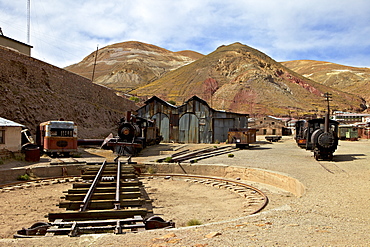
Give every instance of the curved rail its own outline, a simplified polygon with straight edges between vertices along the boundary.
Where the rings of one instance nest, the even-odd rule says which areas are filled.
[[[139,176],[156,176],[160,177],[171,176],[178,177],[191,178],[204,179],[213,180],[221,182],[230,183],[244,187],[254,191],[264,198],[263,199],[264,203],[257,209],[250,214],[253,214],[258,213],[266,207],[268,203],[268,197],[260,190],[252,186],[245,183],[233,180],[216,177],[204,176],[196,175],[176,174],[142,174]]]

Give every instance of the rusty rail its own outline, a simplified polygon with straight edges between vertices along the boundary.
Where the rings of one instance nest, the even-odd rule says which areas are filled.
[[[114,206],[116,207],[113,209],[119,210],[121,208],[120,201],[120,188],[121,172],[121,163],[119,160],[117,165],[116,186],[116,194]]]
[[[80,206],[80,210],[79,211],[81,212],[86,210],[89,203],[96,187],[99,182],[100,181],[105,167],[107,163],[108,162],[104,161],[99,170],[96,176],[87,193],[85,197]]]

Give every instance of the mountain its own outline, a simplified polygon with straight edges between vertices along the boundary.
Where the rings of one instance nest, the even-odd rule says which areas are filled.
[[[320,83],[327,86],[338,89],[345,92],[355,94],[361,97],[367,102],[369,108],[370,106],[369,104],[370,100],[370,68],[361,68],[346,66],[328,62],[308,60],[296,60],[292,61],[282,62],[283,65],[305,77]]]
[[[116,133],[118,121],[125,115],[125,111],[137,109],[137,106],[131,101],[121,97],[117,96],[113,90],[92,83],[88,79],[33,58],[5,48],[0,47],[0,116],[7,119],[20,123],[30,128],[31,132],[35,133],[37,125],[45,121],[62,119],[74,121],[78,124],[78,138],[104,138],[111,132]]]
[[[190,63],[203,56],[202,54],[191,51],[186,51],[174,52],[152,45],[134,41],[130,41],[107,46],[98,50],[97,55],[94,77],[94,83],[109,87],[122,92],[128,92],[136,88],[147,84],[161,77],[167,72],[178,68]],[[94,69],[96,52],[93,52],[78,63],[67,67],[65,69],[85,77],[91,79]]]
[[[235,43],[227,46],[221,46],[215,51],[193,62],[163,75],[158,79],[136,89],[130,92],[138,96],[149,97],[155,95],[166,100],[171,100],[180,104],[192,96],[197,95],[205,100],[215,109],[262,115],[272,114],[277,115],[299,115],[320,113],[325,111],[327,105],[322,96],[326,92],[332,93],[332,109],[356,111],[364,110],[364,102],[360,97],[334,89],[309,79],[289,69],[258,50],[239,43]]]

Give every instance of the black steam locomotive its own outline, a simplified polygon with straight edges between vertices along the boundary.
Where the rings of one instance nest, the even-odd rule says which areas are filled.
[[[328,103],[328,107],[327,112],[324,118],[314,119],[307,121],[301,120],[296,122],[296,134],[295,138],[298,146],[314,152],[314,156],[316,160],[322,159],[323,160],[333,160],[333,155],[338,145],[338,130],[339,122],[329,119],[329,111],[330,113],[329,102],[330,94],[326,92],[325,96]]]
[[[137,117],[128,112],[126,117],[122,118],[120,121],[118,129],[118,136],[114,137],[112,134],[106,138],[101,148],[110,149],[118,155],[120,156],[124,155],[128,156],[132,156],[136,155],[144,148],[149,145],[159,144],[163,139],[159,132],[159,130],[156,126],[154,121],[149,120],[139,117]]]

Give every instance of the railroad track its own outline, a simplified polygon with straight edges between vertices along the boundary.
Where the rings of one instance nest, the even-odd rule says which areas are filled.
[[[176,226],[171,220],[167,222],[158,216],[154,216],[151,208],[151,201],[147,195],[140,180],[134,168],[129,161],[125,162],[109,163],[105,161],[102,163],[87,163],[83,173],[80,179],[74,181],[72,188],[64,192],[65,195],[59,203],[59,208],[65,208],[66,211],[59,213],[48,213],[49,222],[38,222],[34,224],[29,228],[20,230],[13,236],[16,238],[39,237],[59,235],[67,235],[72,237],[87,233],[106,233],[108,232],[118,234],[143,230]],[[213,177],[178,174],[161,174],[160,176],[185,180],[186,182],[198,183],[219,188],[228,189],[238,194],[246,199],[249,205],[248,210],[248,214],[253,214],[262,210],[268,204],[268,198],[263,192],[249,185],[239,181]],[[152,174],[141,174],[144,176],[156,176]]]
[[[203,184],[203,185],[222,189],[226,189],[231,191],[246,199],[248,207],[245,211],[249,215],[257,213],[264,209],[268,203],[268,197],[260,190],[256,188],[241,181],[222,178],[216,177],[204,176],[196,175],[174,174],[142,174],[142,176],[155,176],[162,177],[170,179],[177,179],[185,181],[185,182]]]
[[[319,165],[328,172],[332,174],[342,173],[346,173],[346,171],[341,168],[332,161],[320,162],[318,160]]]
[[[73,188],[68,190],[59,205],[60,208],[66,208],[65,212],[48,214],[49,223],[41,222],[36,223],[27,229],[22,229],[13,236],[17,238],[24,237],[33,237],[61,235],[77,236],[86,233],[95,233],[112,232],[119,234],[129,231],[135,231],[167,227],[173,227],[174,223],[170,221],[166,222],[159,217],[152,217],[152,212],[147,205],[149,201],[145,199],[145,191],[144,191],[133,166],[128,162],[109,163],[105,161],[102,163],[87,163],[83,173],[81,177],[82,181],[73,183]]]

